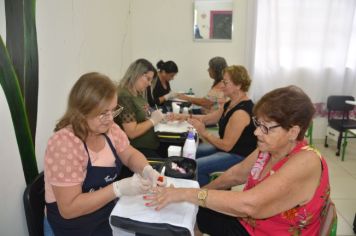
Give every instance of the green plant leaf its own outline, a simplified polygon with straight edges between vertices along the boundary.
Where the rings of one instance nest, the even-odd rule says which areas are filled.
[[[38,54],[35,17],[36,1],[34,0],[5,0],[6,20],[6,47],[7,49],[17,75],[29,121],[30,129],[33,142],[35,142],[37,119],[38,97]]]
[[[38,174],[38,170],[37,166],[35,153],[28,121],[27,115],[25,111],[25,108],[22,95],[20,89],[17,76],[2,38],[0,35],[0,83],[2,87],[9,106],[10,111],[14,127],[17,141],[21,158],[22,165],[25,177],[26,183],[29,184]]]

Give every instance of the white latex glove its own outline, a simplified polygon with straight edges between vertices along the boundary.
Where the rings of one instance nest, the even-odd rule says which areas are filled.
[[[151,182],[147,179],[142,178],[139,174],[135,174],[131,177],[125,178],[121,180],[113,182],[113,190],[116,196],[120,197],[124,195],[134,195],[146,193],[152,186]]]
[[[162,175],[154,169],[150,165],[146,165],[143,170],[142,174],[143,178],[148,179],[153,187],[160,186],[166,186],[167,181],[164,175]]]
[[[164,95],[164,97],[166,101],[170,99],[172,99],[176,97],[177,97],[177,93],[176,93],[172,91],[171,90],[168,94]]]
[[[150,119],[149,119],[153,124],[154,126],[158,124],[162,119],[163,121],[164,115],[160,110],[156,110],[152,112],[151,115]]]

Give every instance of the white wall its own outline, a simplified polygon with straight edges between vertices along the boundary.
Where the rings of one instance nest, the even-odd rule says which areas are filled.
[[[145,57],[155,64],[161,59],[166,60],[174,60],[177,64],[179,68],[179,72],[172,84],[173,89],[177,91],[187,91],[191,86],[198,95],[205,95],[212,84],[212,80],[209,78],[207,70],[209,58],[216,56],[224,56],[229,64],[246,64],[246,56],[243,51],[246,45],[245,39],[246,23],[246,0],[240,1],[234,1],[234,27],[233,38],[231,42],[197,42],[193,41],[193,1],[183,0],[152,0],[148,1],[144,0],[135,0],[133,3],[132,34],[132,59]],[[146,23],[147,27],[142,27],[142,22]]]
[[[47,141],[52,132],[56,122],[63,114],[66,107],[67,97],[74,82],[85,72],[96,71],[106,74],[112,78],[117,78],[131,61],[131,51],[130,26],[131,17],[129,9],[130,1],[105,0],[107,1],[93,0],[52,1],[40,0],[37,3],[37,30],[39,53],[39,87],[38,120],[36,143],[36,151],[39,169],[43,169],[43,155]]]
[[[39,53],[39,87],[38,120],[36,143],[36,152],[39,171],[43,170],[43,156],[48,137],[51,135],[55,122],[63,114],[66,104],[67,96],[72,85],[81,74],[91,71],[99,71],[108,75],[113,78],[118,77],[121,72],[131,61],[130,17],[129,10],[130,1],[124,1],[108,0],[104,1],[94,0],[51,1],[37,0],[36,18]],[[0,235],[28,235],[23,209],[22,196],[25,187],[25,183],[19,154],[7,103],[1,88],[0,90],[0,148],[2,152],[0,170],[1,175],[0,182],[1,195],[0,212]],[[4,0],[0,0],[0,32],[2,37],[6,38],[5,29]],[[11,186],[9,183],[11,177]]]

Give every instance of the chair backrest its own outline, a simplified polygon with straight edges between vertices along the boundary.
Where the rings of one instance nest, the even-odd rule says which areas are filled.
[[[342,112],[343,119],[348,119],[349,117],[349,111],[353,110],[354,109],[354,105],[348,104],[344,101],[350,100],[353,101],[356,99],[352,96],[347,96],[339,95],[341,96],[332,95],[334,96],[329,96],[327,99],[328,119],[329,121],[331,118],[331,112],[336,111]]]
[[[23,199],[26,218],[28,230],[30,236],[43,236],[43,222],[44,214],[45,198],[44,175],[42,171],[35,179],[32,183],[27,186],[24,192]]]
[[[337,224],[337,215],[336,208],[333,202],[330,201],[327,207],[327,210],[326,215],[324,219],[321,223],[320,236],[336,236]]]

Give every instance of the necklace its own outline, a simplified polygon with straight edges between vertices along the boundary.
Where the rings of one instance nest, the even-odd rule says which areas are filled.
[[[244,99],[245,99],[246,96],[245,95],[235,101],[230,100],[230,105],[229,103],[228,110],[229,110],[236,106],[238,104]]]

